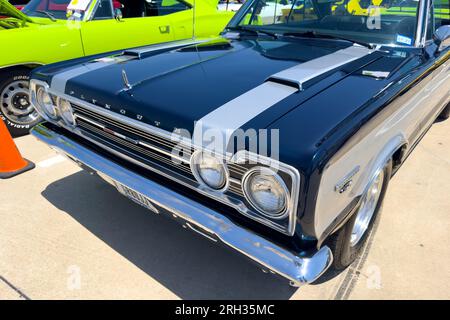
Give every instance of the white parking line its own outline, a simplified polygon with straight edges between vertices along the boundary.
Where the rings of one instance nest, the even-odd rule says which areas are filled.
[[[60,155],[58,155],[42,161],[37,164],[39,167],[46,168],[50,167],[59,163],[63,162],[67,160],[66,158]]]

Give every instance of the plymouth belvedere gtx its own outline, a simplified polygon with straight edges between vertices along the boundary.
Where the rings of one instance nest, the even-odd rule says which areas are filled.
[[[279,11],[270,0],[247,0],[218,38],[150,46],[95,58],[82,58],[42,67],[34,71],[30,82],[32,103],[47,121],[32,129],[33,135],[87,170],[98,175],[116,187],[119,192],[157,214],[165,213],[192,231],[243,254],[266,271],[283,276],[294,286],[313,282],[329,268],[344,269],[352,263],[361,251],[377,218],[391,177],[399,168],[436,119],[449,117],[450,87],[450,32],[449,1],[413,0],[392,0],[375,14],[348,12],[345,1],[327,0],[307,0],[300,7],[298,1],[291,2],[291,12]],[[272,14],[267,14],[266,5],[273,8]],[[296,14],[296,19],[284,18]]]
[[[0,16],[6,16],[10,18],[0,20],[0,41],[4,50],[0,50],[0,116],[5,122],[12,133],[18,135],[27,133],[32,126],[42,120],[29,102],[28,92],[29,88],[28,82],[30,70],[41,65],[91,55],[119,50],[127,48],[196,37],[217,36],[233,16],[233,12],[221,12],[217,10],[218,0],[105,0],[31,0],[21,13],[5,0],[0,0]]]

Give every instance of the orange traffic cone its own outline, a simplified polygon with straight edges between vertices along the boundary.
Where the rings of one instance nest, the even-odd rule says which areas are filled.
[[[36,166],[33,163],[27,160],[23,159],[12,138],[3,120],[0,117],[0,179],[7,179],[24,172],[32,169]]]

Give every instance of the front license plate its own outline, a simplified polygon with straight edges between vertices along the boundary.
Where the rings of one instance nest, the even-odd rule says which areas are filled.
[[[159,212],[157,208],[153,205],[149,199],[140,193],[133,190],[124,185],[119,183],[115,181],[115,185],[118,191],[122,194],[136,203],[154,212],[159,214]]]

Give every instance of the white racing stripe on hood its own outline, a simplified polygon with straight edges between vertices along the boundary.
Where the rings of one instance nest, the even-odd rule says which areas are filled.
[[[110,65],[120,63],[129,60],[139,58],[140,55],[154,51],[198,44],[207,41],[205,40],[194,40],[190,39],[188,40],[174,41],[172,42],[148,46],[136,49],[124,50],[125,53],[130,55],[121,55],[96,59],[91,62],[85,63],[56,74],[52,79],[50,87],[52,91],[65,94],[66,86],[68,81],[74,78],[90,72],[96,70],[106,67]]]
[[[52,91],[61,93],[65,93],[66,83],[71,79],[89,72],[105,67],[112,64],[112,62],[96,61],[98,62],[94,62],[86,63],[76,67],[60,73],[57,73],[52,79],[50,87],[51,87]]]
[[[300,64],[280,72],[270,77],[266,82],[219,107],[196,122],[193,135],[194,141],[194,145],[225,155],[227,152],[230,139],[237,130],[260,114],[284,99],[298,91],[303,89],[304,83],[323,74],[374,52],[374,50],[359,46],[353,46],[322,57]],[[276,82],[270,81],[271,79],[285,81],[295,84],[298,88]]]
[[[236,98],[225,104],[207,115],[200,120],[196,122],[194,130],[194,145],[222,154],[226,153],[228,142],[235,131],[247,122],[283,99],[298,91],[298,89],[290,86],[268,81]],[[213,136],[213,141],[210,141]]]

